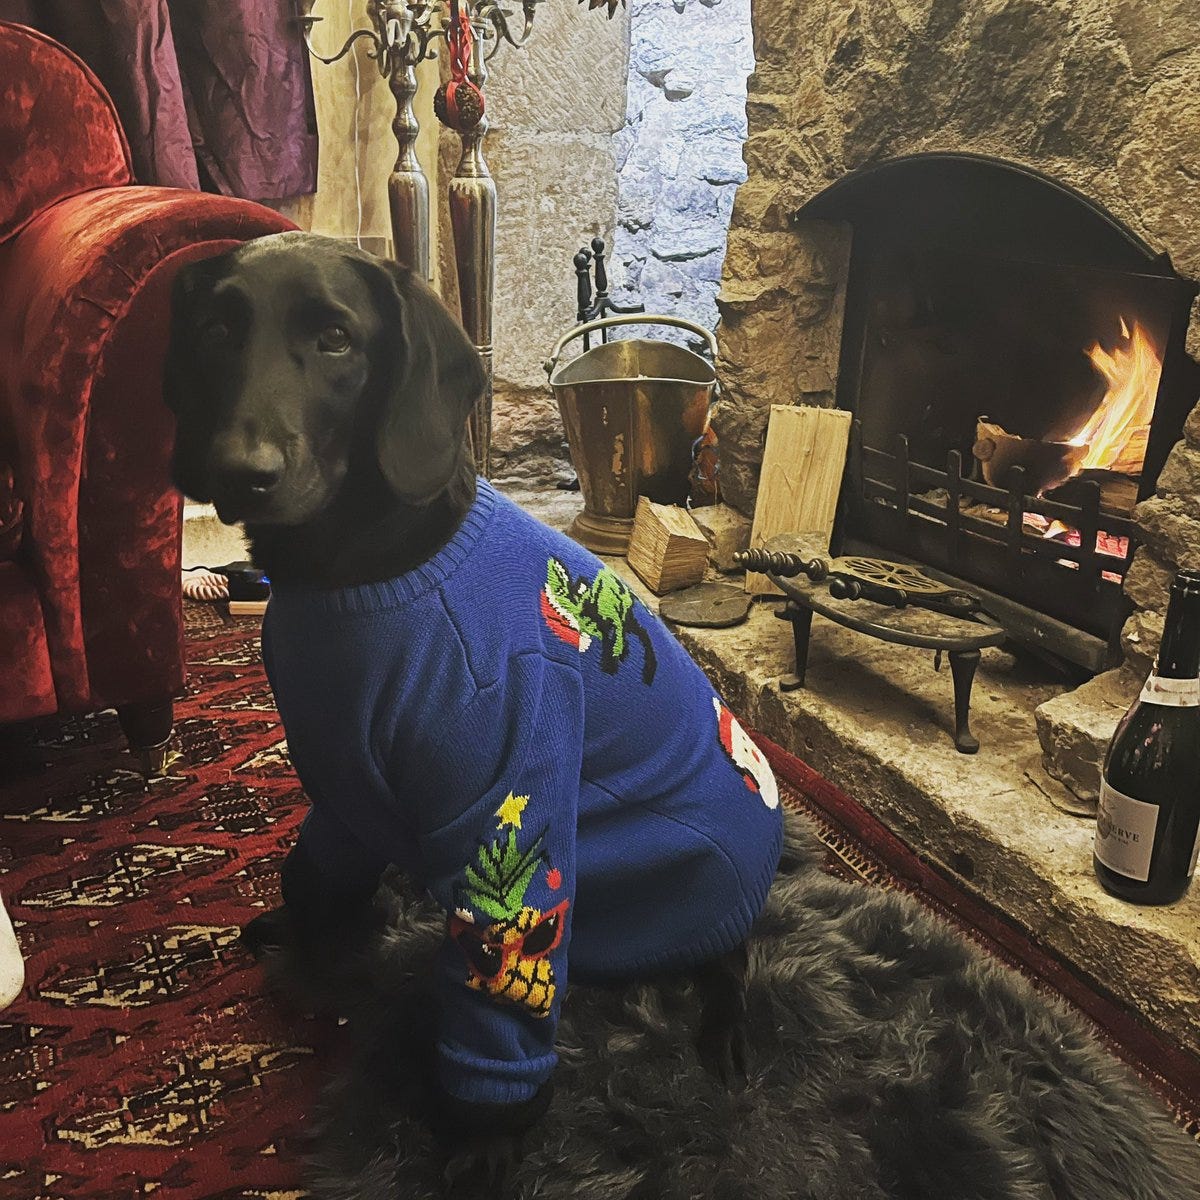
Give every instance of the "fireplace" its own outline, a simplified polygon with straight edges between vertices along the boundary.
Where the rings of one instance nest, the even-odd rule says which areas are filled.
[[[1041,0],[937,0],[918,6],[870,0],[824,5],[782,0],[752,6],[756,66],[747,88],[746,178],[734,203],[719,302],[722,399],[716,417],[723,499],[745,519],[754,513],[766,425],[773,405],[847,406],[862,421],[863,475],[893,492],[843,504],[839,533],[848,549],[856,538],[896,557],[909,556],[991,595],[986,603],[1029,643],[1068,642],[1058,653],[1092,672],[1115,659],[1115,626],[1124,666],[1039,704],[1038,727],[1048,767],[1083,799],[1094,799],[1103,744],[1158,650],[1172,573],[1200,566],[1200,408],[1180,417],[1200,396],[1200,319],[1187,324],[1188,279],[1200,276],[1200,103],[1191,82],[1200,59],[1200,35],[1187,5],[1169,4],[1150,21],[1142,4],[1074,6],[1070,20]],[[1141,470],[1087,467],[1060,492],[1054,462],[1074,466],[1071,400],[1088,405],[1108,359],[1141,354],[1146,342],[1162,362]],[[997,526],[998,536],[961,520],[948,547],[950,455],[961,463],[960,514]],[[974,456],[981,416],[1000,428],[991,465]],[[1028,472],[1019,496],[970,495],[979,486],[1009,492],[1014,461]],[[1087,562],[1090,510],[1103,556]],[[951,326],[952,343],[934,333],[932,315]],[[1040,510],[1057,502],[1078,510],[1061,516]],[[1128,547],[1118,522],[1133,520]]]
[[[1098,205],[1044,175],[998,159],[962,154],[924,154],[893,160],[847,175],[801,208],[796,220],[840,223],[851,231],[836,403],[856,415],[836,538],[841,549],[918,561],[987,596],[989,610],[1017,636],[1093,672],[1119,657],[1118,636],[1127,611],[1121,587],[1137,542],[1134,505],[1152,492],[1196,396],[1184,340],[1197,287]]]

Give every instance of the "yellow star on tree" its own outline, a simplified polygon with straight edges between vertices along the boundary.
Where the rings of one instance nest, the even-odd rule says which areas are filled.
[[[501,826],[509,825],[517,829],[522,828],[521,817],[529,801],[530,796],[515,796],[511,791],[496,813]]]

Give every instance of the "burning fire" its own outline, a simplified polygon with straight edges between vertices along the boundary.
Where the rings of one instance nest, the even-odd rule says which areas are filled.
[[[1103,469],[1131,476],[1139,475],[1143,466],[1162,365],[1157,349],[1141,325],[1135,319],[1131,330],[1123,317],[1121,321],[1122,342],[1110,353],[1098,342],[1085,352],[1107,383],[1107,391],[1100,404],[1084,426],[1070,441],[1071,445],[1089,447],[1079,469]]]

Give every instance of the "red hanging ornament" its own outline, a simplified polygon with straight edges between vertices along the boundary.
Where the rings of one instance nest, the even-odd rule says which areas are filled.
[[[447,38],[450,60],[450,80],[439,88],[434,97],[434,113],[444,125],[460,133],[467,133],[478,126],[484,115],[485,103],[482,91],[469,77],[474,41],[468,12],[458,12],[459,4],[452,0]]]

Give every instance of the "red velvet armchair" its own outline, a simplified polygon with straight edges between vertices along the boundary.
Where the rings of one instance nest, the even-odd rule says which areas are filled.
[[[170,282],[181,264],[293,226],[272,210],[249,202],[190,191],[133,186],[128,149],[107,93],[81,61],[54,41],[23,26],[0,24],[0,725],[60,713],[116,708],[129,743],[151,765],[171,734],[172,700],[184,683],[180,581],[181,500],[168,479],[173,423],[160,398]]]

